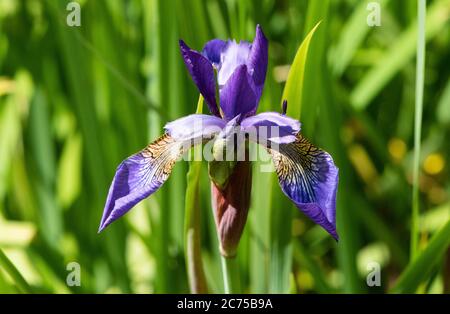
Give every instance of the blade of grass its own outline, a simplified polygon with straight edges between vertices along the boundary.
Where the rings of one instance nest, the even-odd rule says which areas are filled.
[[[7,273],[8,273],[22,293],[32,293],[32,289],[25,279],[1,249],[0,250],[0,264],[3,270]]]
[[[399,71],[413,58],[417,42],[416,31],[417,27],[417,23],[413,23],[401,34],[389,50],[383,54],[379,60],[360,81],[351,93],[350,100],[355,109],[359,110],[363,110],[389,81]],[[426,16],[427,23],[425,33],[426,39],[429,40],[438,34],[445,26],[450,17],[450,0],[442,0],[433,2],[430,7]]]
[[[432,238],[425,249],[417,255],[415,259],[411,261],[395,283],[390,292],[395,293],[413,293],[424,279],[425,280],[430,272],[443,255],[450,245],[450,219]]]
[[[419,219],[420,203],[419,186],[420,164],[421,137],[423,106],[424,77],[425,75],[425,47],[426,41],[425,37],[426,19],[426,0],[418,0],[417,47],[416,75],[415,108],[414,149],[413,174],[412,205],[411,230],[410,255],[411,261],[416,257],[418,248],[419,230]]]

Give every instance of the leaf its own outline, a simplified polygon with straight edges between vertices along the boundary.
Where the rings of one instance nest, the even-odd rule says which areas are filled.
[[[406,29],[396,40],[392,46],[367,73],[361,80],[350,95],[350,100],[353,107],[358,110],[363,110],[373,99],[380,91],[393,77],[396,73],[405,67],[415,55],[415,51],[417,40],[416,34],[417,24],[416,21]],[[450,1],[446,0],[434,2],[430,7],[426,17],[427,24],[426,27],[426,35],[427,41],[438,34],[445,26],[450,17]]]
[[[448,220],[446,224],[433,236],[428,245],[406,268],[400,276],[393,288],[391,290],[392,293],[414,293],[421,282],[427,278],[434,266],[438,263],[450,244],[450,220]]]
[[[32,293],[32,289],[24,278],[14,265],[4,253],[0,248],[0,264],[2,269],[7,273],[8,273],[22,293]]]
[[[287,115],[296,118],[300,118],[300,115],[302,103],[303,86],[305,69],[309,46],[313,35],[316,30],[321,22],[318,22],[312,30],[308,34],[303,41],[299,47],[297,51],[288,74],[288,76],[283,93],[281,101],[287,100],[288,104]]]

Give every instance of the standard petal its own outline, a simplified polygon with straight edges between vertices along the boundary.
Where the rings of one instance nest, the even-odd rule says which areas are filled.
[[[223,48],[221,55],[220,64],[220,68],[218,74],[218,83],[220,88],[226,85],[228,81],[238,67],[247,63],[248,57],[250,53],[251,48],[251,44],[247,42],[243,41],[238,43],[233,40],[229,40]]]
[[[185,63],[187,68],[199,91],[205,99],[212,114],[217,116],[221,116],[220,115],[216,101],[216,96],[215,98],[216,90],[215,79],[213,67],[209,60],[197,51],[190,49],[181,39],[179,42],[181,52]]]
[[[247,67],[244,63],[236,69],[220,92],[220,105],[226,120],[230,120],[240,114],[243,118],[256,112],[257,98],[255,92],[255,87],[251,78],[247,71]]]
[[[223,119],[215,116],[199,114],[193,114],[173,121],[166,124],[164,128],[166,132],[173,138],[177,140],[189,138],[205,139],[211,137],[215,134],[220,132],[225,127],[226,123]]]
[[[303,136],[299,134],[295,142],[288,144],[283,144],[279,146],[279,150],[268,150],[271,152],[281,188],[286,195],[292,200],[297,207],[316,223],[320,225],[338,241],[335,218],[336,212],[336,195],[338,183],[338,169],[334,164],[332,157],[326,152],[315,147],[307,140]]]
[[[202,51],[202,54],[212,63],[217,67],[219,67],[221,60],[221,54],[228,43],[224,41],[219,39],[214,39],[209,41],[205,44],[205,45]]]
[[[268,61],[268,41],[263,32],[260,26],[261,25],[257,25],[255,38],[252,44],[251,50],[248,57],[247,65],[255,84],[257,92],[257,101],[259,102],[262,92],[266,76]]]
[[[262,144],[271,142],[279,144],[283,144],[290,143],[296,140],[296,136],[300,130],[300,122],[296,120],[278,113],[276,112],[265,112],[257,115],[248,117],[241,122],[241,126],[244,132],[250,135],[250,139]]]
[[[182,141],[176,141],[167,134],[165,134],[138,153],[123,161],[118,167],[109,191],[99,229],[101,231],[114,221],[122,216],[130,210],[133,206],[159,189],[169,176],[174,164],[184,151],[186,147]]]

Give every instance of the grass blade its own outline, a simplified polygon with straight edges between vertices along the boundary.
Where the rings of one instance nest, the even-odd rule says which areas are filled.
[[[426,0],[418,0],[418,9],[417,52],[416,75],[415,109],[414,147],[413,176],[412,205],[411,231],[410,256],[412,261],[415,257],[418,249],[419,229],[419,203],[420,201],[419,190],[420,159],[421,143],[422,116],[423,114],[423,95],[424,87],[425,65],[425,34]]]
[[[32,289],[31,288],[25,279],[1,249],[0,250],[0,264],[3,270],[7,273],[8,273],[15,283],[22,293],[32,293]]]
[[[392,293],[413,293],[421,282],[426,279],[430,272],[450,245],[450,219],[433,237],[425,249],[420,253],[410,263],[403,272],[392,289],[391,290]]]

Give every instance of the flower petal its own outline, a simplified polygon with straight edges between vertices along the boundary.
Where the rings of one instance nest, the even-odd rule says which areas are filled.
[[[279,144],[292,142],[296,140],[296,136],[300,130],[300,122],[291,118],[280,114],[276,112],[265,112],[257,115],[248,117],[241,122],[241,124],[243,131],[250,135],[250,139],[262,144],[267,143],[268,141]]]
[[[240,114],[244,117],[254,114],[256,110],[257,98],[254,90],[255,88],[253,81],[247,71],[247,67],[244,63],[236,69],[220,92],[220,105],[226,120],[230,120]]]
[[[249,55],[251,50],[251,44],[247,42],[243,41],[238,43],[233,40],[229,40],[226,44],[221,54],[220,63],[220,68],[218,74],[218,82],[220,89],[227,84],[227,82],[239,66],[246,64]]]
[[[259,102],[262,92],[266,76],[268,61],[268,41],[263,32],[260,26],[261,25],[257,25],[255,37],[252,45],[250,53],[248,57],[247,65],[255,84],[257,92],[257,102]]]
[[[199,114],[193,114],[173,121],[166,124],[164,128],[166,132],[173,138],[177,140],[181,139],[194,138],[207,138],[211,137],[215,134],[220,132],[225,127],[226,123],[223,119],[215,116]]]
[[[320,225],[338,241],[335,218],[336,212],[336,196],[338,181],[338,169],[334,164],[332,157],[326,152],[315,147],[305,138],[299,134],[295,142],[288,144],[281,144],[278,151],[270,149],[281,188],[286,195],[292,200],[297,207],[316,223]]]
[[[199,91],[202,94],[206,101],[210,110],[213,115],[220,116],[215,96],[216,92],[215,84],[215,79],[213,67],[209,60],[198,52],[189,48],[181,39],[179,42],[181,52],[185,63],[187,68]]]
[[[183,143],[172,139],[169,135],[165,134],[138,153],[124,160],[118,167],[109,191],[99,229],[100,232],[111,223],[122,216],[140,201],[152,194],[166,181],[169,176],[175,162],[182,153]]]
[[[212,63],[217,67],[218,67],[221,61],[221,54],[227,44],[228,43],[224,41],[219,39],[215,39],[208,41],[205,45],[202,51],[202,54]]]

